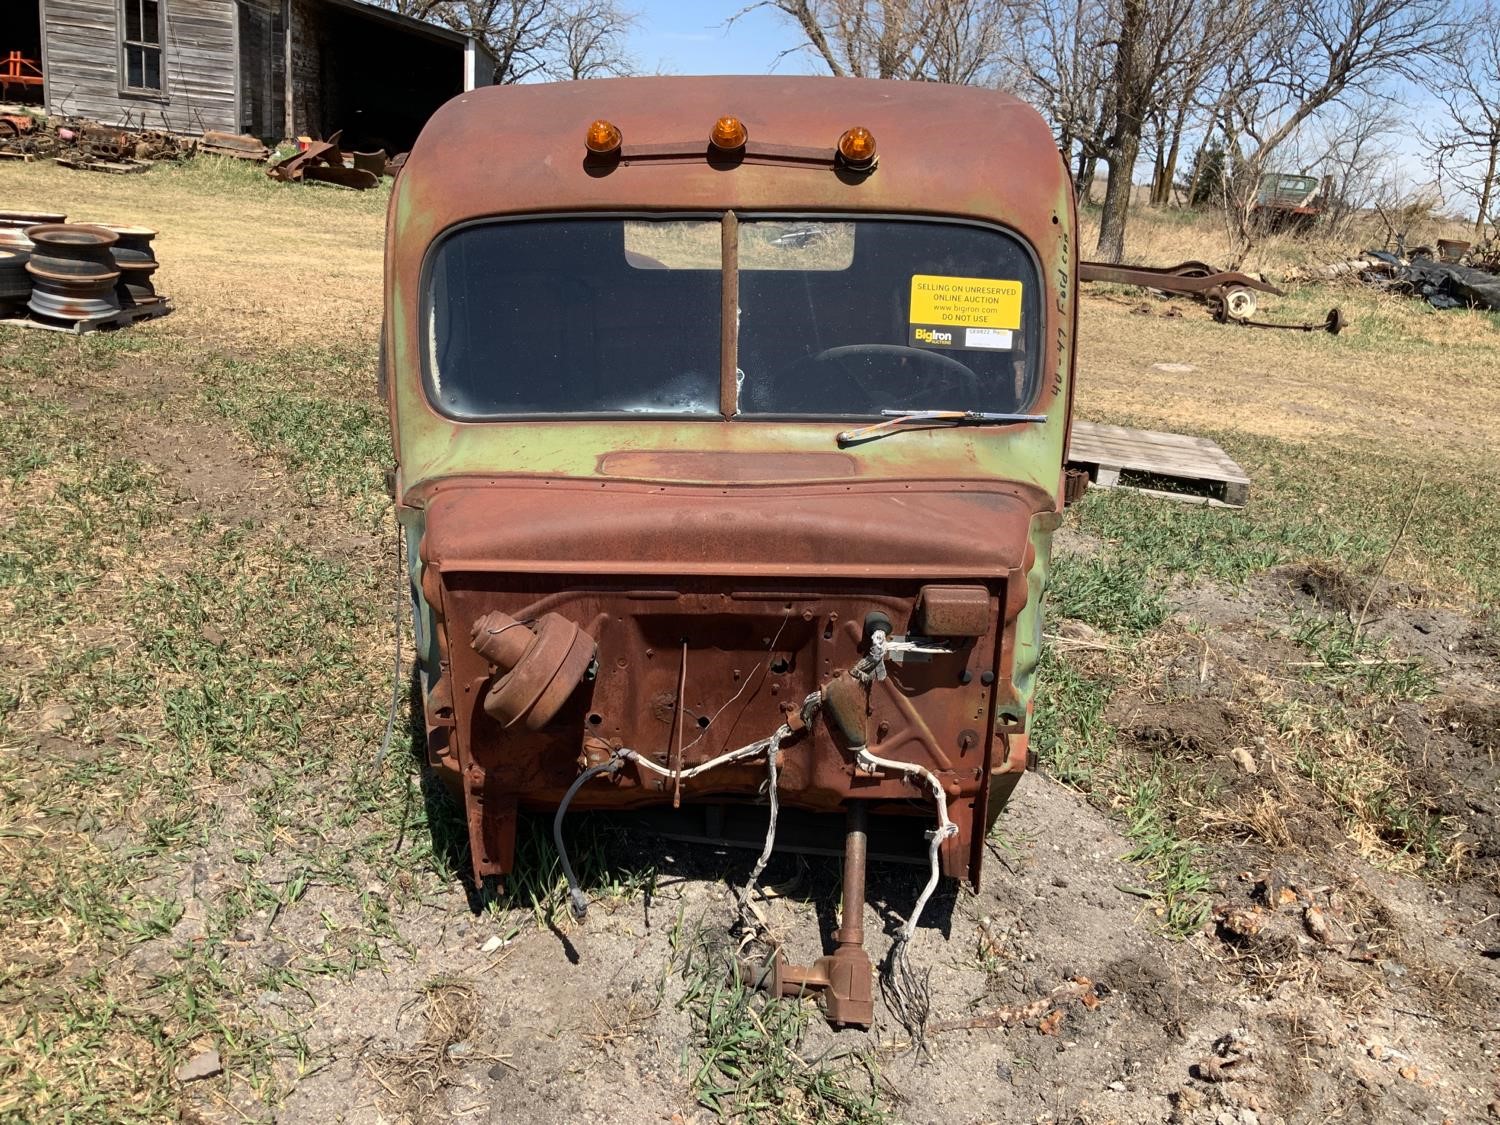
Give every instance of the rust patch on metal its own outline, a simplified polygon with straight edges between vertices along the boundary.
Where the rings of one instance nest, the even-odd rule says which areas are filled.
[[[527,730],[544,729],[582,681],[594,658],[594,642],[570,620],[555,613],[544,614],[533,629],[497,610],[475,621],[471,631],[472,648],[504,672],[484,697],[485,712],[508,727],[523,721]]]
[[[745,483],[783,481],[795,479],[821,480],[856,476],[857,466],[854,457],[839,452],[767,453],[716,451],[665,451],[625,450],[606,453],[598,461],[599,475],[632,479],[716,483]]]
[[[988,631],[993,615],[989,591],[983,586],[929,585],[922,588],[918,601],[920,633],[928,636],[945,637],[981,637]]]

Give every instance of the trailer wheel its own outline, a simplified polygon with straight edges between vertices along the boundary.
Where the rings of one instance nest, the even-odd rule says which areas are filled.
[[[1246,320],[1253,316],[1257,309],[1257,302],[1254,292],[1244,287],[1234,286],[1226,290],[1222,298],[1224,311],[1226,318],[1236,320]]]

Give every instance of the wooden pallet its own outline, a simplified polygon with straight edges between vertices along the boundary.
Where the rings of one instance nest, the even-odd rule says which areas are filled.
[[[55,163],[60,166],[76,170],[84,170],[115,174],[137,174],[146,172],[151,167],[149,163],[132,159],[118,160],[105,160],[82,156],[60,156],[55,158]]]
[[[122,309],[107,316],[64,324],[29,318],[0,319],[0,326],[11,326],[81,335],[101,330],[108,330],[124,328],[139,321],[168,315],[174,309],[168,297],[160,297],[154,302]]]
[[[1069,465],[1089,471],[1092,487],[1130,487],[1154,496],[1226,507],[1244,507],[1248,500],[1250,481],[1241,468],[1214,442],[1206,438],[1078,421],[1073,421],[1069,451]]]

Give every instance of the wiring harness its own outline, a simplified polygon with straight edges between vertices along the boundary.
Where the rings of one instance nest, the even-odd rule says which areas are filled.
[[[568,887],[570,910],[580,922],[587,916],[588,899],[571,866],[562,832],[563,818],[576,793],[590,780],[603,774],[614,775],[628,762],[673,781],[687,781],[725,765],[766,757],[770,819],[765,845],[740,894],[743,902],[748,902],[774,848],[779,803],[777,790],[779,761],[785,743],[799,733],[790,723],[783,723],[770,735],[686,769],[668,768],[628,747],[616,748],[607,761],[588,767],[573,781],[554,815],[553,836]],[[901,958],[940,879],[939,853],[943,842],[959,831],[948,815],[946,794],[938,777],[922,766],[880,757],[861,745],[855,752],[855,766],[869,774],[882,772],[905,775],[932,792],[938,825],[927,833],[930,876],[911,913],[898,932],[894,954]],[[887,658],[898,651],[929,652],[934,649],[916,642],[890,638],[878,628],[871,636],[868,653],[850,670],[850,676],[866,685],[885,678]],[[800,710],[801,727],[807,727],[824,704],[823,689],[807,695]]]

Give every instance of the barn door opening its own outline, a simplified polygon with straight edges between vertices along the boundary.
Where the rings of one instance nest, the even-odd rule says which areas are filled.
[[[8,5],[6,15],[0,19],[0,102],[42,106],[44,99],[44,84],[40,0],[15,0],[17,11],[11,12]]]

